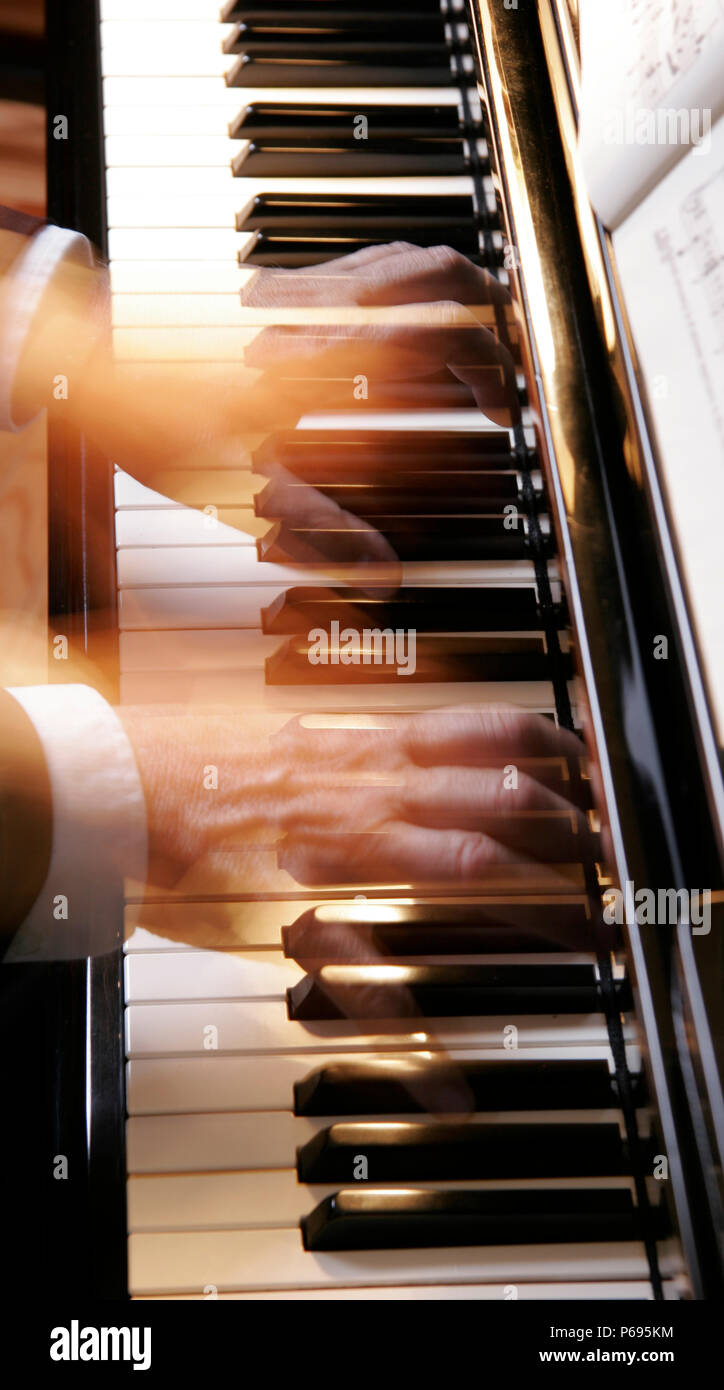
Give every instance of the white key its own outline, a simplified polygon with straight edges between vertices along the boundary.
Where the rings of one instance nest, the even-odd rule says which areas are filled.
[[[315,1067],[314,1055],[291,1055],[285,1056],[223,1057],[134,1059],[127,1064],[127,1102],[129,1115],[256,1110],[290,1110],[294,1082],[304,1079]],[[319,1060],[329,1064],[350,1059],[344,1053],[327,1055]],[[375,1054],[358,1054],[355,1060],[371,1060]]]
[[[205,109],[214,114],[214,133],[205,133],[197,128],[191,133],[182,133],[169,121],[168,130],[158,134],[151,130],[134,134],[112,134],[105,128],[105,158],[108,169],[140,169],[148,167],[175,167],[195,170],[217,168],[228,176],[230,161],[249,143],[244,139],[231,140],[213,107]]]
[[[150,21],[137,25],[122,21],[102,19],[100,27],[101,59],[104,76],[182,76],[215,77],[221,79],[235,60],[221,50],[223,42],[233,31],[233,25],[220,24],[218,18],[205,21],[178,21],[172,24]]]
[[[244,94],[238,89],[227,88],[223,80],[216,76],[199,75],[171,76],[159,72],[155,75],[113,75],[104,70],[102,86],[104,109],[118,107],[125,109],[153,107],[185,107],[192,110],[196,107],[215,107],[219,112],[222,129],[239,112],[245,101]],[[143,34],[136,33],[136,42],[143,42]]]
[[[210,851],[194,863],[172,890],[130,880],[125,881],[127,898],[202,899],[212,896],[231,898],[267,894],[277,898],[287,896],[296,898],[303,888],[289,873],[279,867],[275,850],[266,846],[236,845],[225,841],[217,851]],[[576,898],[584,888],[584,876],[581,864],[529,865],[524,863],[486,872],[484,880],[469,880],[467,887],[471,894],[485,893],[572,893]],[[353,884],[325,884],[325,888],[339,896],[363,894],[370,888],[369,883]],[[123,677],[122,682],[122,697],[127,681],[132,692],[134,681],[143,681],[147,697],[151,699],[155,688],[151,677]],[[413,890],[413,885],[389,882],[373,885],[386,895]],[[449,884],[438,882],[416,883],[417,890],[432,894],[445,892]],[[277,706],[274,711],[282,722],[299,714],[293,707]],[[230,676],[226,687],[228,702],[232,703],[233,689],[241,683],[239,677]],[[205,690],[209,696],[224,684],[221,677],[216,681],[207,683]],[[190,699],[194,692],[194,679],[189,677],[185,695]],[[163,694],[160,677],[157,692],[159,699]],[[175,689],[179,699],[184,689],[177,685]]]
[[[415,1030],[408,1020],[384,1020],[384,1030],[375,1027],[375,1021],[332,1020],[307,1023],[287,1018],[286,1006],[280,1001],[256,1001],[250,1004],[210,1001],[201,1003],[133,1004],[126,1009],[127,1049],[128,1057],[204,1053],[210,1035],[218,1044],[218,1052],[280,1052],[360,1050],[385,1051],[426,1046],[437,1039],[447,1048],[471,1047],[499,1048],[510,1017],[439,1019]],[[516,1017],[519,1046],[607,1046],[607,1031],[602,1014],[583,1015]],[[204,1031],[215,1027],[216,1035]]]
[[[198,949],[193,951],[128,953],[125,962],[125,996],[127,1003],[222,999],[245,1001],[260,999],[284,999],[285,991],[301,981],[307,972],[279,950],[209,951]],[[492,966],[516,965],[520,963],[520,954],[452,955],[437,953],[433,956],[410,956],[396,963],[412,965],[467,965],[484,964]],[[562,953],[538,954],[525,952],[525,961],[528,966],[596,965],[596,956],[589,953]],[[390,965],[397,958],[387,957]]]
[[[178,1114],[130,1117],[126,1127],[127,1163],[129,1173],[211,1172],[228,1170],[248,1171],[294,1167],[296,1150],[329,1126],[332,1117],[295,1116],[289,1110],[195,1115]],[[527,1111],[474,1115],[475,1122],[490,1128],[516,1123],[545,1128],[551,1123],[576,1125],[580,1123],[605,1126],[615,1123],[622,1126],[620,1111]],[[365,1122],[378,1122],[378,1129],[410,1119],[408,1115],[363,1116]]]
[[[121,628],[129,630],[204,628],[259,627],[261,609],[273,603],[277,596],[285,591],[284,586],[250,587],[231,585],[210,585],[206,587],[131,588],[122,590],[119,596],[119,616]]]
[[[192,20],[218,21],[221,7],[218,0],[100,0],[100,12],[102,21],[116,20],[141,27],[148,21],[164,21],[168,23]]]
[[[185,107],[193,111],[198,106],[216,106],[231,119],[247,104],[271,101],[318,105],[333,103],[359,105],[361,110],[376,104],[390,104],[425,108],[435,104],[457,105],[460,101],[458,88],[331,87],[311,88],[280,87],[276,88],[227,88],[224,82],[212,76],[196,75],[174,76],[160,72],[156,75],[115,75],[104,73],[103,84],[104,106],[125,108],[158,106],[167,107]],[[232,64],[233,58],[227,57],[227,67]],[[142,33],[137,36],[140,43],[143,39]]]
[[[639,1242],[567,1244],[552,1246],[498,1246],[392,1252],[361,1251],[326,1254],[304,1252],[298,1228],[267,1231],[195,1232],[132,1235],[129,1241],[129,1278],[131,1293],[174,1292],[201,1292],[210,1284],[220,1292],[236,1289],[322,1288],[339,1285],[355,1286],[485,1282],[494,1283],[558,1280],[570,1285],[573,1275],[582,1280],[647,1280],[648,1266],[644,1247]]]
[[[234,586],[195,588],[124,589],[119,595],[119,622],[122,630],[205,628],[259,628],[261,609],[272,603],[284,590],[284,586]]]
[[[226,508],[220,507],[208,513],[192,508],[168,506],[164,507],[123,509],[116,514],[116,539],[119,546],[171,545],[175,547],[195,544],[221,546],[226,545],[254,547],[256,538],[264,536],[270,529],[270,522],[256,517],[251,507]]]
[[[155,480],[159,486],[175,488],[172,501],[161,491],[155,491],[119,470],[114,475],[115,502],[118,510],[129,508],[145,510],[152,508],[166,511],[172,506],[182,505],[178,495],[182,490],[185,504],[203,508],[210,503],[218,507],[229,506],[253,508],[254,497],[266,484],[266,479],[249,471],[252,462],[249,457],[249,467],[234,469],[209,470],[205,473],[192,470],[179,470],[161,473]]]
[[[157,703],[238,705],[246,702],[253,708],[314,711],[348,709],[363,711],[381,710],[407,712],[435,709],[453,704],[457,707],[490,710],[512,706],[538,713],[551,713],[554,709],[553,688],[548,682],[416,684],[405,688],[404,696],[397,684],[373,686],[323,685],[315,686],[287,685],[267,686],[262,667],[255,669],[165,671],[143,670],[121,672],[121,701],[132,704]],[[554,890],[557,881],[547,879],[547,887]]]
[[[104,131],[106,143],[106,157],[111,164],[113,148],[120,152],[125,147],[113,146],[111,141],[165,137],[173,139],[200,138],[223,139],[227,141],[223,162],[229,164],[227,126],[242,110],[250,98],[240,89],[213,88],[215,99],[202,105],[198,88],[188,94],[180,93],[175,105],[167,88],[168,102],[162,106],[158,101],[144,105],[136,101],[131,106],[114,98],[104,109]],[[430,104],[451,106],[459,103],[458,93],[453,89],[440,89],[439,94],[428,98],[424,91],[408,98],[402,89],[368,89],[364,94],[351,89],[344,98],[344,105],[356,110],[360,100],[366,102],[362,109],[371,109],[377,104],[416,105],[422,108]],[[300,100],[313,109],[326,99],[326,92],[308,91]],[[118,95],[117,89],[126,79],[108,79],[107,90]],[[146,163],[141,142],[138,146],[140,158],[133,162]],[[485,176],[484,183],[492,188],[492,181]],[[270,99],[279,100],[279,93],[275,91]],[[166,84],[169,79],[159,78],[160,84]],[[164,156],[158,162],[165,164],[169,162]],[[186,163],[197,162],[187,159]]]
[[[282,951],[219,952],[198,950],[193,952],[163,953],[134,953],[127,955],[125,962],[125,997],[128,1003],[171,1000],[228,999],[246,1000],[262,998],[283,999],[285,990],[294,986],[304,977],[305,972],[294,961],[285,959]]]
[[[349,1053],[327,1053],[317,1058],[314,1054],[244,1057],[207,1055],[202,1057],[135,1059],[127,1063],[127,1103],[129,1115],[256,1110],[286,1110],[290,1109],[293,1085],[321,1067],[350,1061]],[[606,1047],[582,1046],[574,1050],[554,1047],[511,1052],[500,1049],[499,1058],[513,1069],[519,1063],[535,1058],[539,1061],[605,1058],[612,1068],[611,1052]],[[456,1061],[477,1061],[491,1056],[491,1050],[470,1048],[455,1051]],[[375,1060],[375,1053],[356,1053],[353,1061],[361,1063]],[[395,1054],[424,1062],[430,1053],[419,1053]]]
[[[321,1201],[339,1190],[339,1185],[299,1184],[294,1168],[265,1171],[162,1176],[131,1175],[127,1184],[128,1232],[187,1230],[255,1229],[293,1227]],[[531,1191],[632,1189],[632,1180],[619,1178],[597,1179],[566,1179],[445,1182],[414,1182],[414,1191]],[[409,1185],[385,1182],[385,1191]]]
[[[250,198],[261,191],[309,191],[310,186],[319,191],[356,193],[360,191],[360,179],[353,176],[329,175],[312,180],[290,175],[255,178],[249,175],[235,176],[229,164],[195,164],[190,161],[184,166],[169,162],[149,167],[145,165],[130,167],[124,163],[107,169],[107,196],[111,202],[133,201],[145,196],[161,199],[168,197],[194,199],[203,197],[230,198],[233,204],[232,215],[242,209]],[[475,184],[468,175],[442,175],[397,176],[379,174],[364,177],[364,192],[396,192],[400,197],[427,194],[472,196]],[[228,139],[229,160],[239,151],[243,142]],[[239,108],[247,103],[243,96]]]
[[[293,924],[305,911],[330,904],[330,899],[313,893],[279,901],[191,902],[148,902],[128,905],[125,910],[125,952],[168,949],[175,951],[187,944],[208,949],[224,948],[281,947],[281,927]],[[365,903],[365,910],[373,915],[376,911],[383,920],[393,920],[397,904],[446,904],[460,899],[417,892],[414,897],[374,898]],[[576,901],[574,894],[563,897],[541,896],[535,900],[549,906],[552,918],[560,904],[567,906]],[[479,899],[472,895],[465,897],[465,903],[479,902],[489,909],[498,904],[509,905],[512,899],[487,894]],[[324,722],[334,727],[354,727],[352,718]],[[581,905],[585,908],[586,898],[581,897]],[[380,727],[380,721],[375,721],[372,727]]]
[[[186,259],[174,258],[179,236],[190,237],[192,233],[185,231],[172,233],[173,240],[163,232],[158,234],[167,254],[167,259],[131,259],[133,247],[129,251],[129,258],[123,258],[123,245],[111,265],[111,288],[114,296],[126,294],[174,294],[178,293],[203,295],[225,293],[237,296],[248,277],[248,272],[236,264],[236,251],[246,245],[247,236],[219,231],[208,234],[214,238],[223,238],[224,256],[214,258],[215,245],[205,245],[205,233],[201,235],[199,244],[192,249],[199,253],[199,259]],[[119,237],[132,238],[137,234],[133,231],[115,233]],[[160,254],[162,247],[158,244],[155,254]]]
[[[329,1123],[329,1119],[314,1117],[296,1117],[288,1110],[222,1114],[145,1116],[129,1118],[126,1127],[127,1169],[129,1173],[274,1169],[291,1167],[297,1146],[303,1145]]]
[[[157,290],[150,294],[117,294],[113,304],[113,319],[116,329],[178,327],[228,328],[233,327],[248,328],[277,323],[281,316],[286,324],[321,325],[324,332],[331,325],[381,322],[395,325],[389,310],[383,314],[348,306],[322,311],[292,306],[281,315],[278,310],[247,308],[241,305],[238,292],[200,294],[196,292],[165,294]],[[247,281],[258,272],[251,269],[245,272]]]
[[[228,274],[245,275],[236,264],[237,252],[247,238],[235,231],[232,225],[207,228],[181,226],[148,228],[145,224],[110,228],[108,238],[112,285],[117,265],[122,275],[125,262],[183,261],[190,260],[217,261]]]
[[[106,173],[107,195],[110,200],[133,199],[149,195],[154,198],[177,197],[215,197],[219,199],[229,196],[234,199],[236,211],[242,207],[247,195],[246,190],[250,180],[235,178],[228,164],[215,161],[210,164],[189,162],[179,166],[175,161],[168,164],[149,166],[130,166],[125,162],[108,168]],[[229,159],[241,148],[242,142],[227,140]],[[245,190],[237,196],[237,186]]]
[[[163,193],[159,193],[151,180],[139,177],[156,171],[142,170],[132,179],[114,177],[113,186],[116,191],[108,194],[107,209],[109,227],[197,227],[201,228],[234,227],[235,215],[259,192],[309,192],[310,181],[282,177],[259,180],[236,178],[229,172],[228,181],[213,193],[208,186],[209,180],[201,176],[197,185],[192,178],[186,183],[178,177],[179,171],[173,171],[174,178],[164,179]],[[462,176],[440,177],[426,176],[418,179],[365,178],[365,192],[408,195],[469,196],[473,193],[472,180]],[[314,180],[314,191],[333,193],[354,193],[359,191],[359,180],[338,177]],[[127,172],[115,170],[116,177]]]
[[[218,671],[232,669],[259,671],[263,668],[264,661],[278,650],[286,639],[275,636],[268,636],[259,631],[239,629],[179,632],[126,632],[121,635],[121,664],[123,672],[130,673],[136,671],[170,672],[203,670]]]
[[[255,1228],[292,1226],[321,1200],[335,1191],[334,1187],[321,1185],[305,1186],[299,1184],[293,1168],[264,1171],[174,1176],[130,1176],[127,1185],[127,1222],[129,1232],[194,1229]]]
[[[200,669],[257,668],[291,640],[286,636],[270,635],[231,628],[227,629],[154,632],[126,632],[121,637],[121,666],[127,672],[148,670],[159,671],[195,670]],[[353,686],[345,686],[350,692],[350,703],[354,704],[356,697]],[[344,670],[339,675],[339,684],[344,685]],[[459,683],[453,682],[455,689]]]
[[[193,1301],[211,1297],[223,1301],[488,1301],[502,1301],[509,1297],[509,1286],[502,1284],[410,1284],[404,1287],[379,1286],[374,1288],[335,1285],[323,1289],[317,1288],[232,1292],[216,1292],[210,1284],[207,1291],[188,1294],[151,1294],[133,1297],[133,1301]],[[654,1301],[653,1287],[646,1281],[591,1282],[582,1280],[574,1283],[523,1283],[517,1290],[517,1301]],[[675,1301],[685,1295],[673,1280],[664,1283],[664,1297]]]
[[[359,588],[359,567],[352,565],[284,565],[258,560],[255,547],[245,545],[237,538],[237,545],[220,546],[210,543],[204,546],[149,547],[121,547],[118,552],[118,578],[120,587],[165,584],[181,585],[218,583],[287,585],[350,584]],[[402,563],[401,583],[406,586],[512,585],[530,587],[535,583],[535,571],[531,562],[522,560],[508,564],[496,562],[420,562]]]
[[[116,325],[113,330],[114,349],[120,363],[231,363],[238,366],[247,348],[271,319],[263,317],[265,310],[248,311],[252,317],[243,322],[244,310],[234,308],[229,323],[187,322],[194,317],[202,320],[207,310],[195,314],[180,309],[177,315],[187,321],[176,324],[166,323],[154,307],[163,302],[170,303],[174,297],[148,295],[143,297],[149,311],[149,321],[131,326]],[[363,424],[370,428],[387,423],[383,416],[373,421],[371,410]],[[434,412],[429,412],[423,427],[434,429],[441,423],[441,417],[431,418]],[[206,296],[195,294],[186,297],[189,304],[202,303]],[[543,517],[540,528],[547,533],[547,524]],[[295,315],[290,312],[285,321],[291,322]],[[424,383],[420,383],[418,393],[422,396]]]
[[[258,328],[283,322],[304,327],[320,328],[325,332],[332,326],[374,326],[379,324],[395,328],[401,322],[414,327],[423,322],[424,312],[414,307],[338,305],[334,307],[292,305],[281,311],[277,308],[246,306],[241,304],[237,293],[220,293],[201,296],[197,293],[166,294],[156,292],[145,294],[121,294],[114,299],[114,322],[117,328],[177,326]],[[252,268],[246,271],[246,279],[251,280],[258,272]],[[327,272],[320,270],[319,279],[325,278]],[[358,415],[353,427],[360,428]],[[419,384],[424,388],[424,377]]]
[[[124,947],[126,952],[167,949],[176,951],[186,943],[198,948],[281,946],[281,927],[292,923],[308,908],[321,905],[325,899],[311,895],[286,901],[186,902],[128,904],[125,909],[124,920],[126,940]]]

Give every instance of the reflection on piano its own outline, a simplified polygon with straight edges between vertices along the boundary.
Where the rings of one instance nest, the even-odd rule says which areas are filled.
[[[572,864],[564,893],[502,879],[443,893],[415,883],[302,888],[273,864],[257,886],[219,898],[200,877],[177,894],[128,892],[115,956],[64,975],[55,1142],[83,1165],[54,1227],[79,1241],[77,1287],[142,1298],[714,1298],[721,1289],[721,1092],[716,1047],[719,1022],[721,873],[718,775],[675,577],[607,242],[571,181],[570,147],[575,134],[575,35],[568,6],[424,0],[266,0],[226,4],[220,25],[215,0],[101,0],[98,29],[88,32],[86,6],[48,7],[58,107],[83,123],[83,143],[50,153],[51,215],[88,233],[110,256],[116,352],[131,359],[140,340],[157,359],[194,361],[211,380],[220,324],[235,355],[256,331],[238,293],[255,268],[304,268],[390,240],[449,245],[497,273],[520,307],[519,416],[508,430],[481,416],[460,383],[437,381],[405,411],[365,399],[261,443],[246,474],[187,479],[187,509],[117,473],[108,490],[73,494],[68,440],[51,440],[51,615],[93,655],[89,610],[118,608],[119,699],[136,703],[197,700],[246,691],[282,724],[295,712],[317,727],[372,724],[391,712],[510,702],[589,735],[591,762],[566,763],[558,774],[579,780],[592,827],[607,830],[612,862],[587,851]],[[257,542],[225,528],[224,519],[283,517],[288,491],[312,483],[387,534],[405,566],[396,594],[360,589],[341,553],[330,570],[302,558],[314,535],[284,524]],[[375,627],[417,631],[416,679],[381,680],[371,665],[310,666],[306,633],[343,624],[351,611]],[[713,889],[712,931],[605,924],[600,893],[613,882]],[[651,634],[670,634],[667,669],[652,661]]]

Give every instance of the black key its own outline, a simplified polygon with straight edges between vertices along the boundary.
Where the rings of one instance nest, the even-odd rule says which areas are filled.
[[[384,144],[372,145],[349,139],[326,140],[313,145],[308,140],[285,137],[256,137],[232,159],[232,169],[235,176],[255,178],[278,177],[378,177],[389,176],[462,175],[469,171],[469,160],[461,138],[433,140],[388,140]]]
[[[296,141],[306,140],[311,144],[353,138],[359,146],[367,142],[358,134],[360,115],[359,105],[332,105],[318,106],[313,104],[258,102],[247,105],[229,126],[229,136],[234,139],[251,139],[274,140],[291,136]],[[366,122],[365,138],[375,144],[389,139],[460,138],[462,130],[457,106],[391,106],[374,104],[364,114]]]
[[[353,1180],[360,1156],[367,1158],[369,1179],[371,1183],[511,1178],[578,1177],[623,1175],[631,1171],[628,1153],[616,1123],[583,1124],[530,1123],[426,1122],[402,1121],[378,1123],[337,1123],[320,1131],[297,1151],[297,1172],[300,1183],[344,1183]]]
[[[447,1082],[462,1079],[476,1113],[523,1110],[605,1109],[619,1105],[615,1081],[605,1060],[538,1061],[492,1060],[451,1062],[447,1060],[381,1059],[327,1064],[313,1071],[301,1081],[294,1084],[294,1114],[310,1116],[364,1116],[435,1111]],[[644,1088],[640,1076],[632,1078],[635,1104],[644,1104]],[[450,1093],[461,1107],[465,1102],[465,1090],[450,1086]],[[425,1097],[426,1083],[430,1091],[430,1104]]]
[[[415,409],[441,410],[456,409],[472,409],[476,406],[473,395],[468,387],[457,381],[451,373],[444,371],[430,377],[413,379],[409,381],[368,378],[366,397],[354,399],[356,410]],[[503,408],[505,401],[505,392],[491,372],[492,379],[490,389],[497,394],[499,408]],[[324,333],[321,329],[314,335],[321,351],[327,347],[334,348],[339,341],[331,338],[326,343]],[[297,331],[295,327],[288,335],[290,351],[294,352],[295,344],[293,339]],[[283,324],[276,326],[281,338],[285,336]]]
[[[624,1189],[442,1191],[414,1190],[396,1191],[347,1188],[324,1199],[300,1223],[306,1251],[375,1250],[641,1240],[641,1225],[631,1192]],[[667,1228],[663,1206],[657,1218],[657,1236],[661,1236]]]
[[[295,22],[300,17],[318,14],[325,20],[329,17],[356,11],[350,0],[297,0],[257,0],[249,6],[241,0],[228,0],[221,11],[221,20],[225,23],[256,22],[258,16],[261,22],[271,20],[283,23],[287,15]],[[416,18],[421,13],[440,14],[440,0],[393,0],[395,11],[400,14],[414,13]],[[358,0],[359,12],[363,14],[388,13],[390,8],[390,0]]]
[[[504,529],[502,516],[490,517],[486,516],[438,519],[433,528],[424,525],[424,518],[376,517],[376,528],[389,542],[399,559],[406,562],[520,559],[528,557],[528,540],[521,517],[515,530]],[[309,561],[322,554],[331,561],[352,563],[359,556],[361,548],[359,535],[354,528],[331,528],[296,527],[278,523],[268,535],[256,542],[260,560],[280,563]],[[548,538],[544,537],[544,550],[549,553]]]
[[[290,23],[275,18],[239,23],[223,43],[223,52],[234,55],[253,53],[263,55],[287,54],[291,50],[302,59],[326,53],[330,48],[357,51],[358,45],[368,50],[399,41],[401,16],[393,12],[378,15],[372,20],[367,16],[347,12],[345,16],[330,16],[320,24],[311,23],[302,16]],[[415,22],[414,45],[429,46],[444,50],[446,42],[444,17],[439,13],[418,17]]]
[[[272,479],[254,499],[256,516],[271,520],[292,519],[300,515],[300,510],[320,492],[344,509],[365,520],[384,515],[414,516],[425,515],[436,517],[447,514],[458,515],[466,511],[477,512],[502,511],[503,507],[520,501],[517,477],[512,472],[488,473],[435,472],[407,474],[402,480],[384,483],[358,485],[352,480],[346,483],[318,481],[314,487],[294,479]]]
[[[302,1020],[387,1018],[422,1016],[436,1018],[592,1013],[601,1010],[601,998],[593,967],[589,965],[478,965],[395,966],[395,983],[390,983],[376,966],[326,965],[287,991],[288,1018]],[[617,991],[621,1010],[629,1006],[627,982],[618,982]]]
[[[238,251],[238,263],[245,266],[267,266],[290,269],[319,264],[348,255],[366,247],[386,245],[390,239],[387,235],[360,237],[345,236],[305,237],[276,236],[273,230],[269,233],[261,231],[254,234],[254,239]],[[446,243],[473,260],[478,261],[478,235],[473,230],[468,233],[461,231],[446,237]],[[405,229],[399,229],[400,235],[393,239],[405,239]],[[437,244],[437,238],[431,238],[426,244]]]
[[[530,902],[512,899],[498,902],[435,904],[331,903],[305,910],[292,924],[281,928],[285,955],[303,964],[308,961],[362,963],[373,954],[394,957],[491,953],[510,954],[519,952],[578,951],[592,949],[591,925],[584,902]],[[619,940],[612,934],[611,947]]]
[[[479,216],[471,197],[457,195],[446,198],[433,195],[393,195],[354,193],[324,194],[311,193],[266,193],[255,196],[236,216],[237,231],[263,230],[269,233],[288,232],[302,236],[348,233],[355,236],[378,233],[385,240],[404,239],[423,245],[443,242],[457,229],[487,224],[487,215]]]
[[[338,621],[342,627],[364,626],[412,629],[419,633],[516,631],[537,629],[540,625],[535,592],[532,588],[508,589],[469,588],[406,588],[398,590],[392,598],[384,596],[378,598],[363,590],[336,591],[299,586],[280,594],[274,602],[262,611],[262,630],[267,634],[294,635],[308,632],[311,627],[324,627],[328,632],[331,621]]]
[[[303,21],[312,24],[316,22],[327,23],[331,19],[341,22],[344,16],[363,17],[372,14],[385,18],[390,12],[390,0],[357,0],[356,4],[348,0],[293,0],[258,0],[247,5],[241,0],[228,0],[222,10],[221,19],[223,23],[291,23],[295,25]],[[409,12],[413,10],[416,20],[421,14],[440,15],[440,0],[420,0],[419,4],[412,0],[393,0],[393,10],[406,25],[409,21]]]
[[[346,431],[304,429],[292,431],[280,431],[267,437],[263,443],[252,455],[254,471],[265,474],[281,465],[300,479],[311,483],[349,479],[370,484],[386,481],[403,473],[436,470],[504,470],[517,468],[507,431],[494,432],[378,430]]]
[[[277,238],[273,233],[257,232],[255,240],[238,251],[237,258],[240,265],[272,267],[290,269],[321,264],[367,247],[387,245],[391,238],[387,235],[365,238]],[[490,252],[479,249],[477,234],[471,232],[468,237],[463,231],[445,236],[445,243],[465,255],[475,264],[492,270],[502,265],[504,253],[498,246]],[[417,242],[420,246],[437,245],[440,238],[432,236]],[[408,240],[407,228],[397,228],[394,240]],[[524,390],[519,393],[522,405],[528,403]],[[472,396],[468,404],[473,405]],[[451,408],[455,402],[449,401]]]
[[[408,646],[405,634],[401,651],[394,632],[388,628],[389,638],[371,629],[371,636],[365,637],[365,630],[355,629],[353,642],[345,643],[345,630],[335,639],[334,631],[329,641],[327,660],[318,660],[319,643],[306,637],[288,639],[265,661],[265,677],[267,685],[374,685],[405,681],[415,684],[435,682],[544,680],[550,678],[550,663],[541,638],[509,639],[504,645],[502,639],[462,635],[454,637],[418,635],[415,640],[414,662],[407,660]],[[556,825],[555,832],[560,838],[562,829]],[[566,861],[571,856],[565,852],[562,856]]]
[[[226,84],[231,87],[318,87],[322,85],[341,87],[371,86],[376,87],[450,86],[451,68],[448,55],[438,45],[392,44],[320,44],[309,57],[300,56],[298,45],[278,45],[274,57],[258,51],[252,40],[225,76]]]

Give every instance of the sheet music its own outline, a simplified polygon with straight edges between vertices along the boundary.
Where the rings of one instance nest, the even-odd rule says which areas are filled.
[[[632,99],[636,98],[644,104],[653,107],[662,104],[672,89],[705,53],[706,47],[724,34],[724,0],[628,0],[627,6],[631,30],[632,48],[628,57],[624,56],[624,84]]]
[[[670,168],[693,148],[702,156],[708,146],[712,126],[724,110],[724,0],[581,0],[581,89],[580,142],[583,168],[590,200],[607,228],[618,227]]]
[[[724,556],[720,520],[724,498],[724,117],[713,129],[710,154],[704,159],[687,154],[613,236],[614,252],[648,398],[649,415],[681,562],[681,568],[709,687],[719,741],[724,746]]]

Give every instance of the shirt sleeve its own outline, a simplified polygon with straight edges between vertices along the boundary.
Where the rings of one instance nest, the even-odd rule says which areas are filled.
[[[125,876],[145,880],[147,856],[145,801],[132,746],[113,708],[93,689],[84,685],[18,687],[8,691],[29,717],[45,754],[52,801],[52,839],[47,876],[33,904],[11,942],[4,959],[8,962],[68,959],[106,953],[122,942],[123,882]]]
[[[27,245],[13,261],[3,279],[0,296],[0,430],[15,432],[25,427],[31,418],[16,420],[12,413],[13,386],[23,350],[45,293],[62,264],[69,260],[91,267],[95,264],[93,249],[88,239],[79,233],[48,224],[29,238]]]

